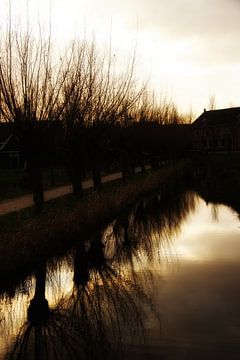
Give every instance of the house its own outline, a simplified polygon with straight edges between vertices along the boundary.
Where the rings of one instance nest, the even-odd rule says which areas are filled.
[[[23,122],[19,124],[8,122],[0,122],[0,168],[19,168],[26,166],[27,159],[34,157],[38,159],[42,166],[47,166],[51,163],[58,164],[61,162],[61,148],[63,140],[63,128],[61,123],[56,121],[49,122],[44,120],[40,121],[30,122]]]
[[[229,108],[217,110],[204,111],[194,122],[192,125],[193,129],[193,146],[194,150],[199,151],[215,152],[228,151],[240,151],[240,107],[233,108]]]
[[[14,134],[13,128],[13,124],[4,122],[0,122],[0,168],[18,168],[22,166],[22,161],[21,157],[17,140]]]

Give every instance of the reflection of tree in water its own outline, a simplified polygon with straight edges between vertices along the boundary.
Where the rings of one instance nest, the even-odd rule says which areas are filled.
[[[219,218],[219,209],[217,205],[216,204],[212,204],[211,210],[212,218],[213,221],[218,222]]]
[[[92,359],[121,358],[124,353],[124,345],[138,343],[144,341],[145,331],[145,319],[151,314],[155,321],[159,322],[159,316],[155,309],[154,304],[152,277],[147,262],[143,263],[138,253],[142,252],[148,260],[153,258],[156,248],[163,242],[169,240],[171,235],[175,234],[179,231],[181,223],[195,206],[195,199],[192,194],[177,188],[165,195],[159,195],[143,201],[138,204],[133,211],[123,214],[106,229],[97,231],[87,242],[81,241],[75,249],[73,257],[73,288],[70,295],[64,296],[51,310],[45,297],[46,277],[46,267],[44,263],[36,272],[36,280],[35,293],[28,310],[28,320],[19,333],[14,346],[7,357],[9,359]]]
[[[133,256],[136,260],[140,253],[144,254],[150,262],[156,256],[156,252],[162,247],[168,248],[170,240],[174,235],[178,235],[183,222],[192,211],[194,211],[196,203],[196,197],[193,193],[186,190],[185,185],[180,183],[179,185],[169,189],[166,193],[156,195],[138,203],[133,211],[126,213],[117,219],[113,225],[112,230],[112,235],[115,239],[115,243],[118,250],[115,255],[121,260],[133,262]]]
[[[91,239],[87,246],[79,245],[76,250],[75,263],[73,296],[70,300],[69,307],[73,317],[78,319],[79,323],[84,325],[87,330],[85,333],[87,337],[86,343],[90,341],[88,349],[93,352],[87,355],[95,359],[99,354],[99,358],[105,358],[108,356],[121,357],[124,351],[123,344],[127,342],[133,343],[135,339],[144,340],[144,315],[147,308],[153,310],[154,308],[150,294],[146,294],[139,279],[128,276],[128,272],[123,269],[116,266],[109,260],[106,257],[105,247],[103,243],[103,234],[99,230]],[[90,345],[94,344],[94,348]]]
[[[72,344],[75,340],[73,336],[69,342],[69,334],[72,334],[71,327],[66,316],[60,307],[52,311],[49,307],[47,299],[45,298],[46,276],[46,265],[43,264],[37,268],[35,275],[36,282],[35,287],[35,293],[28,308],[28,318],[25,324],[21,328],[11,351],[7,354],[6,359],[34,359],[38,360],[47,359],[75,359]]]
[[[48,302],[45,296],[46,278],[46,265],[39,267],[35,275],[36,279],[35,292],[28,309],[28,320],[20,330],[14,346],[6,358],[12,359],[104,359],[112,356],[117,357],[123,354],[123,341],[144,338],[144,320],[145,308],[150,308],[154,306],[138,282],[125,276],[123,271],[113,267],[105,257],[101,231],[98,231],[86,245],[81,241],[75,250],[73,263],[74,273],[74,285],[71,295],[60,300],[53,310],[49,308]]]

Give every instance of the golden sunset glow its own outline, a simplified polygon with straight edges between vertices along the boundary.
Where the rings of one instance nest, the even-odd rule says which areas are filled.
[[[67,0],[27,0],[11,0],[13,18],[19,22],[25,23],[27,14],[32,28],[35,32],[39,24],[48,32],[50,22],[52,36],[56,39],[56,43],[63,44],[74,38],[90,38],[94,36],[99,46],[107,46],[111,43],[112,49],[120,61],[130,55],[135,46],[137,50],[136,61],[137,76],[140,81],[150,79],[150,85],[156,94],[166,93],[173,98],[183,111],[188,111],[190,105],[197,114],[207,107],[210,95],[215,95],[217,107],[239,106],[240,82],[239,70],[240,62],[240,51],[237,45],[240,31],[239,22],[240,5],[237,1],[229,0],[215,0],[210,3],[206,0],[198,1],[167,1],[130,1],[124,0],[119,3],[112,0]],[[3,28],[6,23],[9,15],[8,0],[0,0]]]

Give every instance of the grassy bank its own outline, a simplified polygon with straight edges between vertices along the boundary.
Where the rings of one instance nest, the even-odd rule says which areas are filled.
[[[12,278],[18,278],[20,273],[23,276],[30,271],[40,262],[52,256],[59,255],[67,250],[76,242],[87,236],[98,226],[111,219],[125,209],[133,204],[142,196],[159,188],[169,181],[181,175],[190,164],[186,161],[181,161],[171,166],[149,173],[136,175],[135,177],[127,182],[115,182],[106,184],[102,190],[98,193],[90,192],[82,199],[78,201],[69,196],[49,202],[44,213],[40,216],[33,218],[29,210],[1,217],[0,222],[1,229],[0,234],[1,238],[0,249],[0,286],[4,287]]]

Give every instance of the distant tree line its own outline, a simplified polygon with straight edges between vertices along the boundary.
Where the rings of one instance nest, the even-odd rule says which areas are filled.
[[[72,42],[63,54],[59,55],[53,45],[50,37],[44,40],[43,36],[36,40],[29,32],[24,33],[13,31],[10,27],[0,41],[0,113],[3,121],[11,122],[31,179],[35,209],[37,213],[41,212],[44,202],[44,193],[42,177],[42,168],[47,166],[53,169],[58,164],[65,165],[73,190],[73,194],[80,197],[83,193],[82,182],[86,174],[91,172],[95,191],[102,187],[102,170],[121,169],[124,178],[132,176],[139,165],[144,172],[148,164],[154,170],[164,163],[186,154],[189,146],[190,132],[187,125],[183,125],[185,118],[180,115],[175,105],[166,98],[158,105],[153,95],[149,95],[146,84],[138,86],[134,77],[135,56],[133,56],[128,66],[120,71],[115,58],[111,52],[101,53],[94,42]]]

